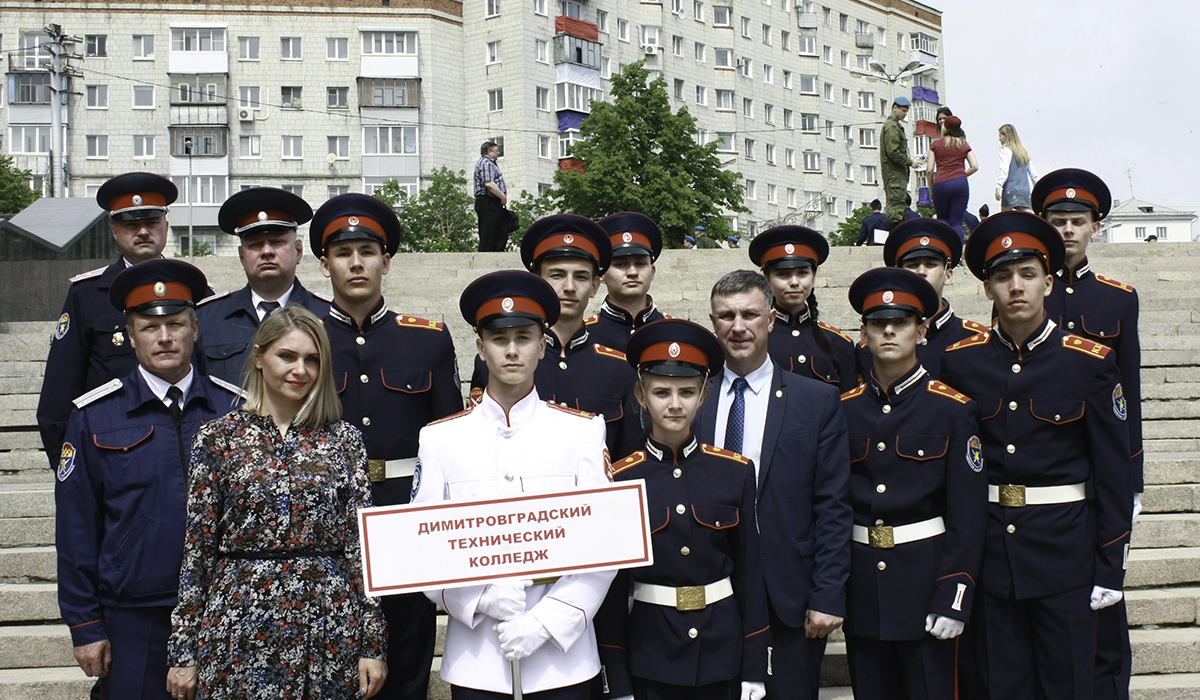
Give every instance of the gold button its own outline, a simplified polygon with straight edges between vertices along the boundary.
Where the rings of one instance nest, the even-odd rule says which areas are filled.
[[[682,473],[681,469],[677,468],[673,470],[673,474],[674,478],[680,478],[682,474]]]
[[[369,378],[367,374],[362,374],[360,377],[360,382],[364,384],[368,383],[369,382]]]
[[[1061,419],[1061,415],[1059,414],[1055,414],[1054,419],[1056,421],[1060,421]]]
[[[369,417],[364,416],[362,419],[362,423],[364,426],[368,426],[372,423],[371,422]]]
[[[879,527],[884,525],[884,520],[882,519],[877,519],[875,522],[875,526]]]
[[[881,571],[885,570],[887,568],[887,564],[883,561],[879,561],[877,564],[877,569]]]
[[[676,506],[676,512],[681,515],[685,513],[686,509],[684,505],[680,504]]]
[[[714,522],[715,527],[719,528],[721,526],[721,522],[718,520]]]
[[[777,390],[775,395],[776,395],[777,398],[781,398],[783,397],[783,393],[782,390]]]
[[[565,361],[560,361],[559,365],[560,369],[565,370],[569,367]]]
[[[683,556],[686,556],[690,554],[690,549],[688,546],[685,546],[681,547],[680,552]]]
[[[1007,445],[1006,449],[1009,454],[1014,454],[1016,450],[1016,446],[1012,444],[1008,444],[1010,445]]]
[[[365,344],[365,338],[361,336],[357,336],[359,337],[356,337],[356,343],[361,346]]]
[[[925,453],[924,452],[923,450],[918,450],[918,456],[922,456],[923,457]]]
[[[879,442],[876,447],[878,451],[884,451],[886,448],[886,444],[883,442]]]
[[[560,402],[560,406],[565,407],[567,407],[567,403],[565,402]]]
[[[881,494],[886,492],[887,487],[883,484],[879,484],[876,488],[876,491]]]
[[[882,412],[886,414],[890,413],[892,409],[893,408],[889,405],[884,405],[882,408]]]
[[[1020,364],[1013,364],[1011,369],[1013,373],[1020,373],[1022,368]]]
[[[1100,337],[1104,337],[1105,336],[1105,332],[1104,331],[1100,331],[1099,334]]]
[[[1067,287],[1066,289],[1066,293],[1068,294],[1072,294],[1074,293],[1074,289],[1071,287]]]
[[[510,473],[507,473],[504,478],[507,481],[511,482],[515,479],[514,474]]]
[[[1018,403],[1015,401],[1010,401],[1009,405],[1009,409],[1015,411],[1018,407]]]
[[[798,358],[798,362],[802,364],[806,363],[806,356],[804,355],[799,355]]]
[[[793,331],[792,329],[792,335],[793,337],[797,337],[800,335],[800,331],[798,329],[794,329]]]
[[[1066,326],[1070,329],[1074,329],[1075,325],[1074,321],[1069,321]]]
[[[688,632],[689,637],[693,639],[697,638],[698,636],[698,630],[695,628],[690,628]]]
[[[1007,526],[1006,531],[1010,534],[1011,534],[1015,533],[1016,529],[1015,525],[1011,524]]]

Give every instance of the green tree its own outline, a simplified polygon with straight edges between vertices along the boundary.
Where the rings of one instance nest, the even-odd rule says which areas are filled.
[[[916,212],[923,218],[934,218],[936,215],[936,211],[933,206],[917,205]]]
[[[390,180],[375,191],[374,196],[395,209],[403,231],[400,249],[406,252],[469,252],[477,249],[477,220],[473,208],[473,198],[467,194],[465,171],[456,172],[444,166],[432,172],[418,196],[409,198],[396,180]]]
[[[29,187],[28,182],[32,172],[28,170],[21,170],[15,167],[13,157],[5,155],[0,155],[0,213],[9,214],[14,214],[18,213],[40,198],[42,192],[33,190]]]
[[[596,219],[621,211],[638,211],[658,221],[668,246],[679,247],[696,225],[703,225],[717,241],[728,235],[728,226],[722,216],[723,211],[746,212],[740,174],[725,169],[717,155],[718,142],[697,145],[695,121],[685,107],[672,114],[663,77],[652,81],[640,60],[612,77],[612,102],[591,102],[591,114],[581,125],[582,140],[573,145],[571,156],[584,162],[585,172],[559,170],[555,176],[556,187],[548,193],[561,210]]]
[[[870,207],[865,205],[854,210],[852,214],[840,223],[835,231],[830,233],[828,238],[831,246],[852,246],[856,245],[863,221],[871,212]]]

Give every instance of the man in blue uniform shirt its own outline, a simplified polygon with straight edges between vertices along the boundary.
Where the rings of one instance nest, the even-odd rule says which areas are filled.
[[[74,276],[58,322],[47,361],[37,415],[43,445],[52,468],[57,466],[65,429],[72,410],[71,400],[115,378],[124,377],[138,365],[126,334],[126,318],[109,303],[109,291],[114,278],[128,266],[161,257],[168,235],[167,208],[177,198],[177,188],[168,180],[149,173],[134,172],[114,177],[102,185],[96,196],[98,204],[108,211],[114,239],[122,255],[109,266]]]
[[[176,602],[185,528],[188,468],[187,451],[200,424],[229,412],[237,399],[236,388],[197,374],[190,363],[198,326],[193,305],[208,291],[203,273],[185,262],[157,259],[131,268],[114,277],[108,292],[113,306],[127,315],[126,336],[136,355],[138,366],[124,378],[115,379],[75,399],[57,469],[56,498],[56,534],[58,565],[58,598],[62,619],[70,626],[75,657],[86,674],[100,678],[96,692],[104,698],[166,698],[167,643],[171,612]]]
[[[883,205],[877,198],[870,203],[871,214],[865,217],[860,227],[859,235],[855,245],[882,245],[875,240],[875,230],[887,230],[887,219],[881,210]]]
[[[1088,244],[1100,233],[1101,221],[1108,213],[1111,205],[1111,194],[1102,180],[1086,170],[1061,169],[1041,177],[1031,195],[1032,206],[1062,235],[1066,253],[1063,267],[1055,272],[1054,288],[1046,301],[1047,313],[1064,329],[1111,348],[1116,357],[1128,412],[1127,423],[1132,463],[1133,518],[1141,511],[1140,493],[1144,491],[1140,379],[1140,347],[1138,333],[1139,299],[1132,286],[1092,272],[1087,255]],[[1131,671],[1131,652],[1124,600],[1100,612],[1094,697],[1128,699]]]
[[[630,335],[644,325],[664,318],[648,292],[656,272],[655,263],[662,250],[662,236],[658,226],[643,214],[627,212],[612,215],[598,222],[609,237],[612,247],[612,263],[602,278],[608,293],[598,314],[586,321],[592,341],[616,350],[624,351]]]
[[[296,277],[297,267],[303,255],[303,242],[296,237],[296,228],[312,219],[312,210],[300,196],[276,188],[258,187],[240,191],[228,198],[219,211],[218,222],[223,232],[240,237],[239,256],[249,284],[240,290],[210,297],[198,305],[197,315],[205,327],[196,348],[197,358],[203,371],[238,385],[242,383],[249,347],[261,322],[271,311],[291,303],[301,304],[319,317],[328,314],[330,298],[306,290]]]
[[[1065,255],[1061,237],[1051,225],[1033,214],[1012,211],[988,218],[973,234],[966,252],[967,265],[996,306],[999,321],[993,329],[948,347],[943,357],[941,379],[979,404],[982,448],[989,485],[988,521],[979,580],[982,594],[976,601],[969,629],[982,658],[978,670],[992,700],[1035,697],[1092,700],[1097,617],[1094,612],[1121,601],[1130,534],[1131,475],[1126,423],[1128,408],[1115,361],[1108,347],[1060,330],[1043,306]]]
[[[461,411],[463,405],[453,344],[448,329],[440,323],[390,311],[382,295],[382,282],[400,242],[401,229],[395,214],[387,205],[368,195],[348,194],[330,199],[317,211],[310,225],[310,246],[321,258],[322,273],[331,279],[335,298],[324,321],[334,360],[334,379],[343,408],[343,419],[361,429],[368,454],[373,502],[377,505],[405,504],[410,500],[420,429],[430,422]],[[388,676],[379,697],[389,700],[426,700],[436,632],[434,606],[420,594],[381,597],[381,604],[389,629]]]

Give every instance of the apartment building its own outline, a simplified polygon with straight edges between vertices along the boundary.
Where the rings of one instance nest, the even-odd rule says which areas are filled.
[[[255,185],[281,186],[302,195],[316,207],[330,196],[351,191],[370,192],[391,178],[415,195],[430,172],[443,165],[470,173],[483,140],[498,140],[510,193],[545,191],[558,168],[579,166],[569,157],[590,101],[607,98],[612,73],[639,59],[668,85],[673,108],[686,107],[698,119],[698,140],[721,143],[721,159],[744,177],[750,214],[731,217],[738,230],[752,234],[764,224],[786,218],[829,231],[855,207],[883,194],[878,181],[878,130],[890,107],[893,86],[862,77],[876,60],[892,75],[914,60],[933,67],[893,87],[915,99],[909,134],[917,118],[931,119],[939,100],[940,12],[910,0],[660,0],[297,0],[285,6],[157,2],[56,2],[17,0],[0,12],[0,50],[8,54],[6,89],[0,90],[0,113],[7,126],[2,147],[49,195],[53,66],[48,24],[77,40],[69,44],[58,95],[64,134],[61,180],[65,196],[92,196],[103,180],[125,171],[146,170],[173,178],[182,193],[171,214],[173,251],[186,248],[188,232],[221,254],[231,253],[237,242],[216,229],[216,212],[229,193]],[[913,138],[912,149],[922,153],[929,139]]]

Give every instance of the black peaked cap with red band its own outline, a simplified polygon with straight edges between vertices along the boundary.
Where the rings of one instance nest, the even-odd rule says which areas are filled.
[[[724,354],[716,337],[704,327],[689,321],[677,319],[665,319],[645,325],[632,334],[626,347],[626,359],[635,370],[663,376],[712,376],[722,372],[724,364]]]
[[[558,320],[560,309],[558,298],[553,288],[539,276],[521,270],[504,270],[483,275],[467,286],[460,298],[460,311],[465,321],[477,331],[484,329],[494,330],[540,323],[548,327],[553,326]]]
[[[808,228],[799,226],[781,226],[766,230],[755,237],[751,242],[749,249],[750,259],[757,267],[771,269],[782,269],[798,267],[816,267],[824,263],[829,254],[829,246],[827,240],[818,232]]]
[[[612,257],[635,255],[649,255],[653,261],[659,257],[663,246],[661,230],[655,222],[643,214],[632,212],[624,212],[611,215],[598,222],[609,237],[612,247]]]
[[[158,218],[165,215],[169,205],[177,200],[178,194],[177,188],[171,181],[152,173],[144,172],[132,172],[116,176],[103,183],[97,192],[96,199],[98,205],[108,211],[113,219],[120,221],[128,221]]]
[[[1047,273],[1053,273],[1062,268],[1065,257],[1065,250],[1062,239],[1057,230],[1039,216],[1024,211],[1008,211],[986,218],[972,233],[965,250],[966,265],[979,280],[986,280],[990,270],[1013,260],[1028,257],[1037,257],[1045,261]]]
[[[521,260],[528,270],[533,271],[537,263],[547,258],[562,257],[577,257],[592,261],[596,266],[599,274],[604,274],[610,265],[613,253],[611,242],[603,227],[590,219],[572,214],[559,214],[542,218],[532,224],[524,235],[521,245]]]
[[[342,240],[374,240],[382,243],[388,255],[395,255],[402,235],[399,219],[389,205],[372,196],[356,193],[348,193],[330,199],[319,208],[312,219],[309,232],[311,250],[319,257],[324,255],[329,245]]]
[[[221,207],[218,214],[218,225],[226,233],[242,237],[268,233],[292,231],[313,218],[313,211],[308,203],[301,197],[285,190],[271,187],[254,187],[237,192],[228,198]]]
[[[907,259],[919,257],[945,258],[952,269],[961,262],[963,245],[957,232],[944,222],[934,219],[918,218],[905,221],[891,230],[885,243],[883,253],[884,264],[894,268]]]
[[[1086,170],[1071,168],[1066,168],[1053,171],[1040,178],[1031,193],[1031,202],[1033,211],[1045,217],[1051,211],[1093,211],[1098,221],[1108,215],[1112,203],[1110,191],[1101,178]]]
[[[940,302],[938,295],[931,285],[920,275],[905,269],[893,267],[881,267],[869,270],[858,277],[851,285],[848,295],[851,306],[865,319],[895,318],[914,315],[920,318],[928,318],[938,311]]]
[[[115,277],[109,289],[109,300],[113,307],[122,312],[154,316],[165,316],[192,308],[209,293],[207,281],[202,271],[190,264],[176,259],[159,258],[128,267]]]

